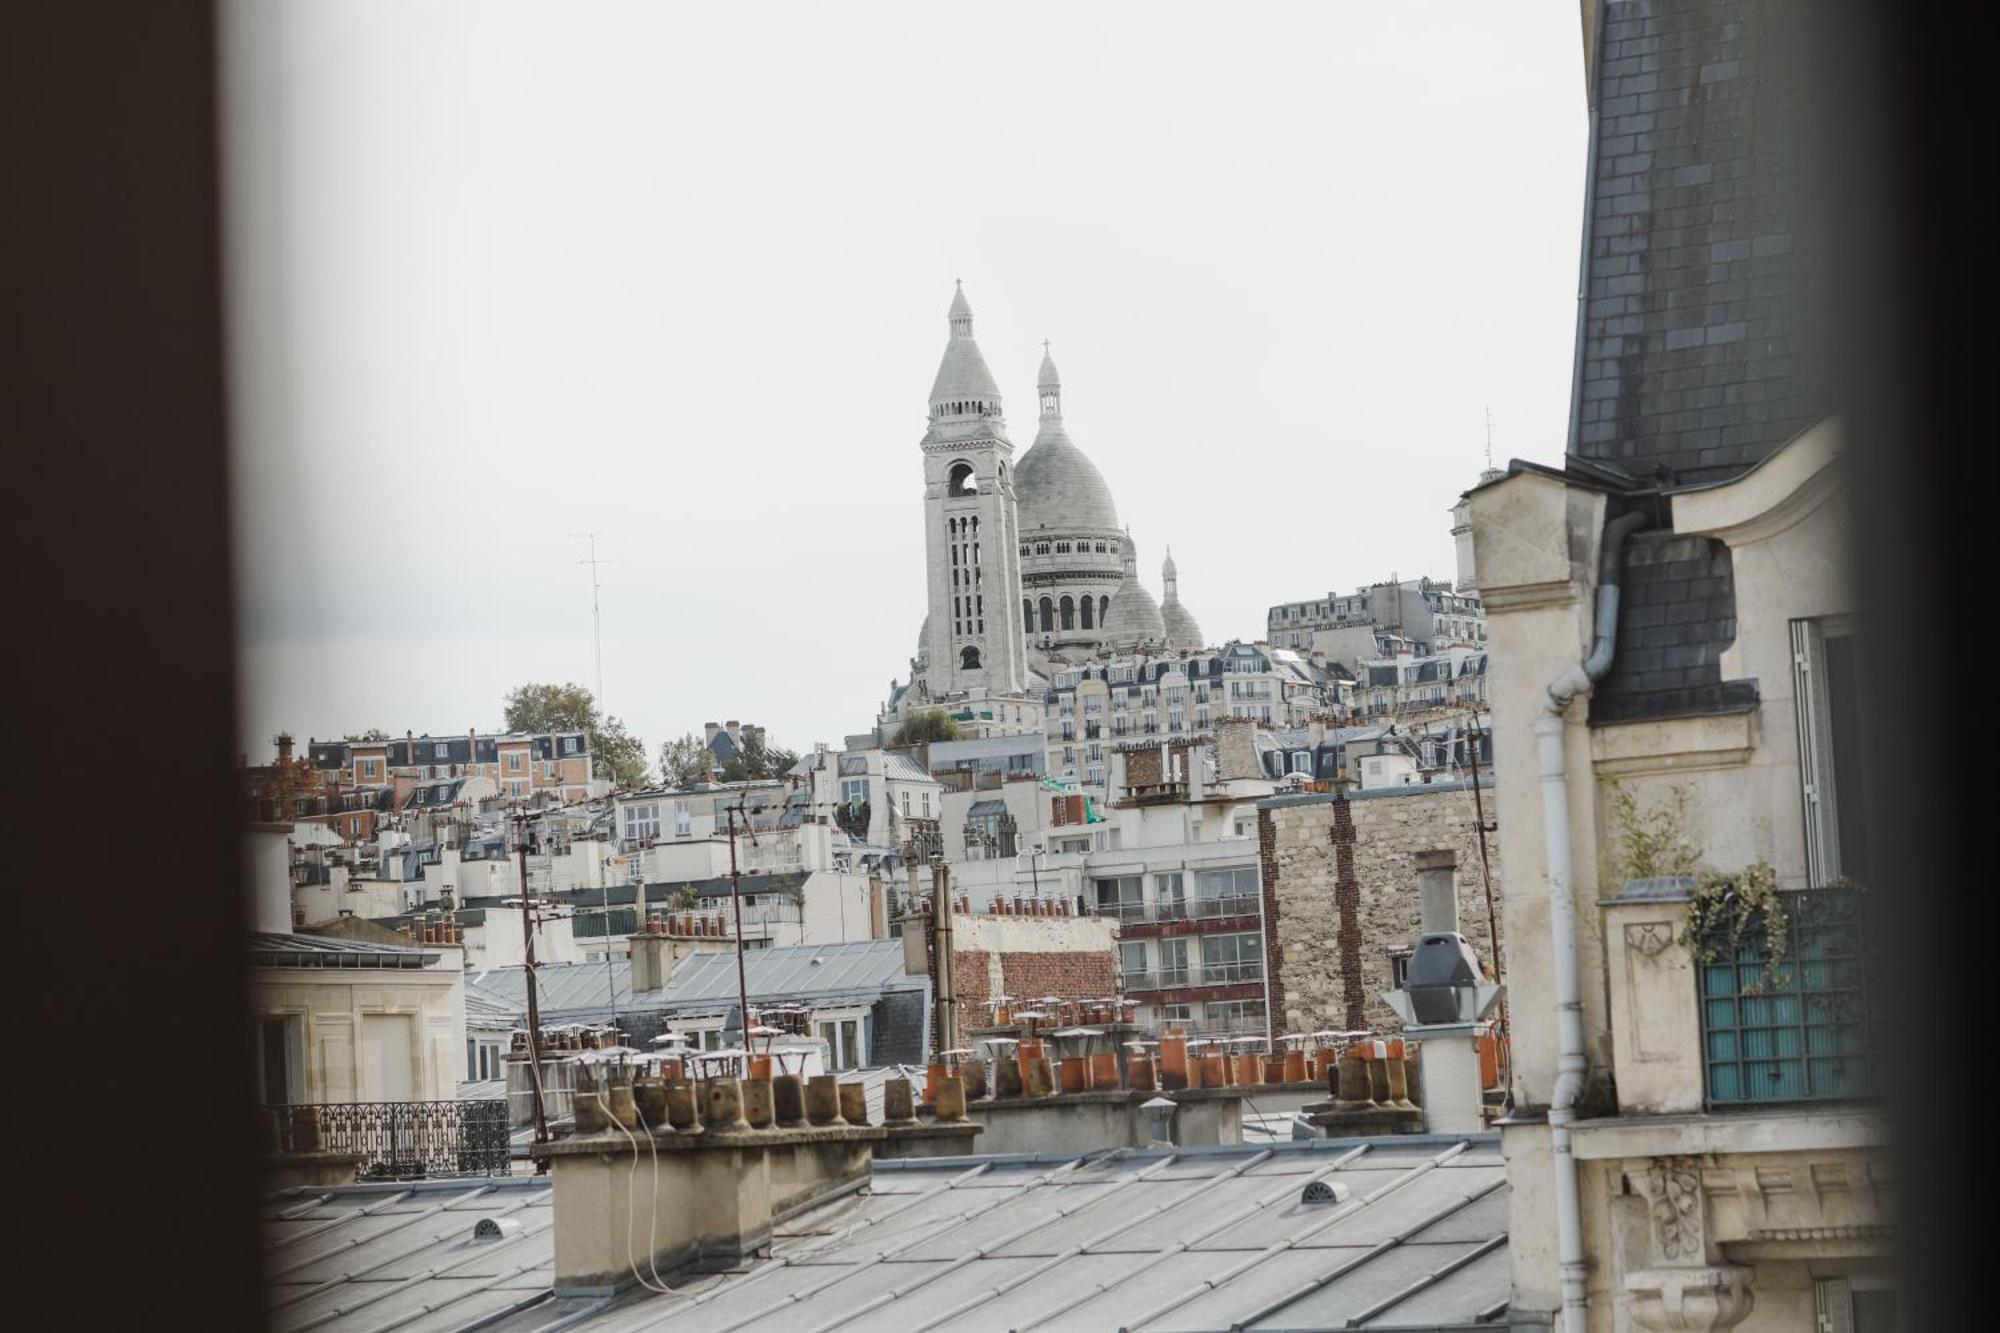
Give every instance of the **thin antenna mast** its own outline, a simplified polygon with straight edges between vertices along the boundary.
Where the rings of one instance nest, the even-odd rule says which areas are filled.
[[[586,539],[589,544],[589,557],[576,563],[590,566],[593,616],[593,634],[596,672],[596,701],[601,716],[605,710],[605,703],[602,665],[600,587],[598,568],[602,563],[611,563],[596,556],[595,541],[597,536],[609,534],[595,531],[569,535]]]

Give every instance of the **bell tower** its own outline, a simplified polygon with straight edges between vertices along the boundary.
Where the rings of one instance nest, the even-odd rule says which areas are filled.
[[[1007,436],[999,391],[974,338],[972,310],[960,287],[950,305],[948,342],[929,398],[928,427],[922,441],[928,590],[927,686],[932,697],[969,691],[1003,694],[1023,692],[1027,681],[1025,640],[1018,610],[1021,600],[1018,523],[1013,474],[1013,445]]]

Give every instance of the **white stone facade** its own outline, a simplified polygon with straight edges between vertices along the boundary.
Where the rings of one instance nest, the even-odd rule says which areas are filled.
[[[1838,421],[1823,421],[1735,480],[1667,497],[1672,533],[1723,542],[1733,571],[1734,639],[1721,656],[1723,680],[1756,682],[1748,707],[1699,708],[1636,720],[1592,716],[1588,693],[1560,715],[1559,742],[1567,774],[1566,822],[1585,1058],[1584,1097],[1570,1135],[1579,1178],[1587,1329],[1737,1328],[1753,1333],[1814,1327],[1815,1282],[1881,1273],[1892,1256],[1894,1215],[1883,1124],[1870,1102],[1809,1086],[1789,1102],[1748,1083],[1767,1068],[1746,1057],[1744,1083],[1720,1086],[1711,1014],[1732,1015],[1739,999],[1704,1000],[1705,972],[1682,941],[1690,898],[1670,881],[1624,881],[1607,780],[1616,780],[1645,811],[1675,802],[1701,867],[1733,873],[1762,860],[1786,889],[1831,893],[1809,850],[1811,795],[1800,761],[1818,742],[1801,734],[1799,627],[1839,627],[1853,612],[1845,553],[1850,549]],[[1555,1213],[1554,1135],[1544,1117],[1557,1083],[1558,1037],[1549,853],[1535,731],[1549,686],[1588,653],[1608,497],[1598,490],[1526,470],[1472,492],[1471,513],[1480,584],[1488,603],[1496,668],[1492,697],[1497,816],[1505,864],[1502,924],[1512,1027],[1514,1115],[1503,1132],[1511,1192],[1515,1313],[1551,1312],[1561,1304],[1561,1264],[1547,1220]],[[1761,1040],[1748,1017],[1723,1029],[1723,1042]],[[1866,1061],[1861,1046],[1834,1060]]]

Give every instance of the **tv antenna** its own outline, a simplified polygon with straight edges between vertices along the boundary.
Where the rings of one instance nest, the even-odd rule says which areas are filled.
[[[597,531],[569,535],[589,542],[589,554],[587,558],[576,563],[590,566],[593,616],[593,632],[596,678],[596,700],[600,715],[604,714],[606,709],[603,682],[601,637],[600,583],[598,573],[599,566],[610,561],[600,559],[596,554],[595,539],[601,535],[610,535]]]

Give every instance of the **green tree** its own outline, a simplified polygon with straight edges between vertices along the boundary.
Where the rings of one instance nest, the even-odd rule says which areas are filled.
[[[783,748],[768,745],[758,733],[752,733],[743,742],[740,755],[723,764],[723,776],[726,781],[743,781],[771,779],[781,777],[799,760],[797,753]]]
[[[662,742],[658,758],[658,769],[663,783],[673,788],[684,788],[706,780],[714,767],[714,754],[696,734],[688,733],[678,739]]]
[[[576,683],[560,684],[526,683],[504,697],[504,724],[510,732],[580,730],[585,732],[595,775],[608,778],[620,789],[646,785],[648,774],[644,742],[629,733],[622,721],[614,716],[601,716],[590,690]]]
[[[346,735],[343,740],[352,743],[364,743],[385,742],[390,739],[389,735],[385,730],[378,728],[371,728],[362,733]]]
[[[942,708],[933,708],[912,714],[904,720],[892,737],[890,744],[896,747],[960,739],[961,732],[956,722]]]

